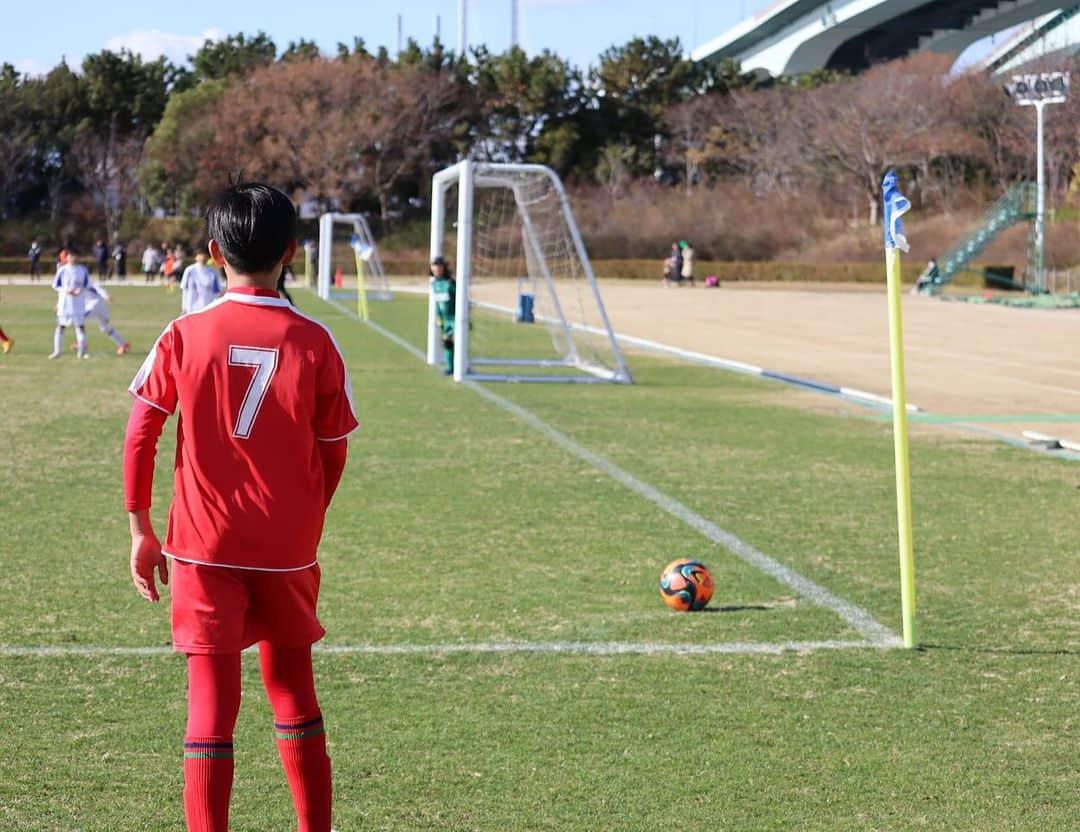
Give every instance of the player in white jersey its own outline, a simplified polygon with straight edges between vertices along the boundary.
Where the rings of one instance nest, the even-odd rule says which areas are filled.
[[[97,281],[91,281],[86,294],[85,306],[86,318],[95,320],[98,324],[101,331],[117,345],[117,354],[122,355],[130,351],[130,345],[111,324],[110,310],[108,304],[110,297],[104,288]]]
[[[182,295],[182,312],[186,314],[199,311],[220,296],[224,290],[218,271],[207,264],[207,254],[201,250],[196,256],[196,262],[185,269],[180,284]]]
[[[57,307],[57,325],[54,335],[54,349],[49,358],[54,359],[59,358],[62,353],[64,333],[66,326],[75,326],[77,351],[80,358],[87,358],[85,323],[86,312],[85,303],[90,284],[90,277],[87,268],[79,263],[77,253],[69,248],[66,257],[66,261],[58,270],[52,287],[58,292]]]

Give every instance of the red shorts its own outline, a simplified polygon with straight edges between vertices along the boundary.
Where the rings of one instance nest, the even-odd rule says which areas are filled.
[[[303,647],[319,640],[326,634],[316,615],[321,572],[317,564],[303,570],[283,572],[271,572],[211,566],[170,559],[171,616],[173,649],[181,653],[210,654],[237,652],[263,640],[282,647]]]

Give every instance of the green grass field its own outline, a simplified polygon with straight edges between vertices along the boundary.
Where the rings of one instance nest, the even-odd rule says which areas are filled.
[[[337,830],[357,830],[1072,830],[1080,817],[1078,525],[1074,522],[1080,467],[1004,446],[919,432],[912,447],[922,649],[808,649],[769,653],[675,653],[663,645],[729,651],[740,645],[863,641],[866,636],[829,609],[743,561],[553,438],[552,430],[897,631],[899,602],[890,426],[780,385],[634,354],[635,386],[484,386],[498,401],[444,379],[401,346],[303,291],[300,305],[332,326],[348,358],[362,421],[324,536],[322,618],[329,632],[316,666],[334,766]],[[118,289],[113,320],[137,348],[120,358],[91,326],[92,361],[50,361],[52,292],[31,287],[3,289],[0,322],[18,342],[0,369],[0,830],[182,830],[183,660],[164,649],[142,653],[98,648],[168,648],[167,605],[141,602],[130,583],[119,459],[131,376],[179,301],[157,289]],[[254,657],[247,656],[231,828],[243,832],[274,832],[295,828]],[[659,570],[679,555],[709,563],[719,587],[710,612],[669,613],[656,592]],[[417,299],[373,306],[378,324],[421,347],[425,307]],[[155,514],[162,532],[170,485],[171,425],[159,454]],[[612,656],[541,648],[610,644],[655,646]]]

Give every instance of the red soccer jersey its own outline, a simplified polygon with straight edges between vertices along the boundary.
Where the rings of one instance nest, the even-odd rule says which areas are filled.
[[[180,317],[165,328],[129,388],[135,397],[171,415],[179,407],[174,494],[163,552],[179,559],[222,566],[269,570],[303,569],[315,562],[325,514],[323,471],[317,441],[339,441],[357,428],[348,373],[339,349],[327,327],[301,313],[271,291],[233,288],[201,311]]]

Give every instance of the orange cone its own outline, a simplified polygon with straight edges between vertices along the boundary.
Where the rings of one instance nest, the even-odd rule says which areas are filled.
[[[335,270],[334,277],[334,286],[340,288],[343,284],[343,273],[340,267]]]

